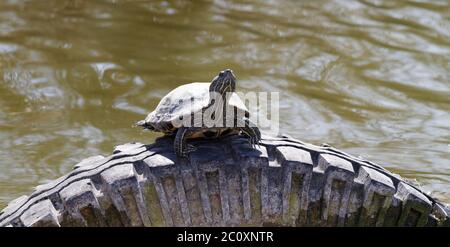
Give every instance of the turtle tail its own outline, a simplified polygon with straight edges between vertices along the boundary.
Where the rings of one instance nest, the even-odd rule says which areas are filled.
[[[136,126],[143,127],[144,129],[155,130],[155,128],[144,120],[141,120],[137,122],[133,125]]]

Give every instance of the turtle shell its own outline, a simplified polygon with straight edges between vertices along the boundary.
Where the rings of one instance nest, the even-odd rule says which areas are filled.
[[[206,82],[194,82],[192,83],[182,85],[176,88],[163,97],[155,110],[148,114],[145,120],[145,123],[154,126],[156,130],[162,130],[157,126],[177,120],[181,116],[189,116],[193,113],[199,112],[210,103],[209,89],[210,83]],[[247,116],[248,110],[237,94],[233,93],[228,103],[229,106],[235,107],[239,110],[243,110]]]

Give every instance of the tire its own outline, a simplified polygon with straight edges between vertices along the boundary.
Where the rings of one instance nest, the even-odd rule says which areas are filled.
[[[132,143],[118,146],[110,157],[96,156],[83,160],[68,174],[51,182],[37,187],[31,195],[21,197],[11,202],[0,214],[0,226],[197,226],[450,226],[449,208],[398,176],[371,162],[356,158],[326,145],[320,147],[302,142],[286,136],[278,137],[263,136],[262,144],[252,149],[245,138],[234,136],[219,140],[195,141],[197,151],[191,153],[187,160],[178,160],[174,155],[172,146],[173,140],[167,137],[159,139],[151,145]]]

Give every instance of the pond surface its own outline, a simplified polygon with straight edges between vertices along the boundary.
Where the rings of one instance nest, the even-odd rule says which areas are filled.
[[[232,68],[238,78],[238,90],[280,92],[280,130],[304,141],[316,144],[327,143],[352,154],[374,161],[407,178],[416,179],[428,192],[450,203],[450,7],[448,1],[274,1],[188,1],[56,0],[38,1],[0,0],[0,208],[21,194],[29,194],[34,186],[56,178],[72,170],[74,164],[87,157],[99,154],[108,155],[116,145],[134,141],[150,143],[159,135],[132,128],[132,124],[152,110],[164,95],[178,85],[194,81],[208,81],[223,68]]]

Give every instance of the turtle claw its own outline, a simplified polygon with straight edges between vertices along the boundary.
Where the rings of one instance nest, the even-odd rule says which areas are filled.
[[[178,155],[182,158],[188,158],[188,154],[191,152],[193,152],[197,150],[197,149],[194,145],[190,144],[186,144],[186,146],[185,150],[184,150]]]
[[[256,138],[252,138],[252,144],[253,148],[257,148],[256,147],[259,143],[258,139]]]
[[[248,140],[249,145],[253,148],[256,148],[256,144],[257,146],[259,142],[257,138],[253,137],[249,137]]]
[[[194,145],[190,144],[187,144],[186,147],[186,153],[188,153],[196,151],[197,149]]]

